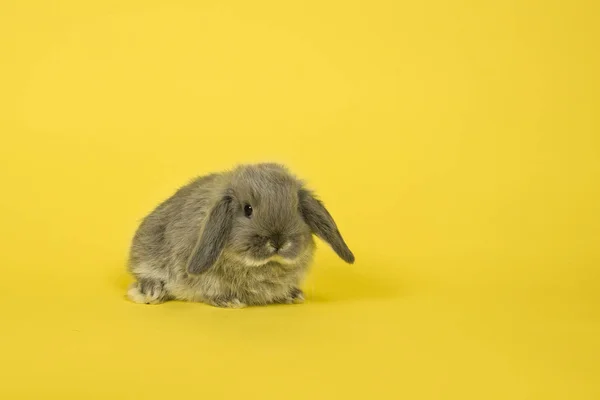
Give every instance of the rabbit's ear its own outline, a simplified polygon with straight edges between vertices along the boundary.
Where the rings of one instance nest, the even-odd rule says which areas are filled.
[[[188,261],[187,269],[190,274],[199,274],[209,269],[219,258],[224,248],[231,230],[234,215],[233,204],[233,198],[230,196],[225,196],[211,209],[207,218],[202,232]]]
[[[328,243],[341,259],[350,264],[354,263],[355,259],[353,254],[346,244],[334,220],[321,201],[316,198],[311,192],[302,188],[299,192],[300,208],[303,216],[306,222],[309,226],[314,234]]]

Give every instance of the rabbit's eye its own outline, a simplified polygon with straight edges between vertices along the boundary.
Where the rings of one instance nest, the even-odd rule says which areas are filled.
[[[244,205],[244,210],[245,216],[249,218],[252,214],[253,213],[253,209],[251,205],[247,204]]]

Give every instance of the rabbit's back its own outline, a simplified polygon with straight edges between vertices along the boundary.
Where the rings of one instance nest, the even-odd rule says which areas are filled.
[[[130,271],[137,276],[147,276],[166,280],[175,273],[174,269],[180,267],[190,255],[196,242],[202,225],[207,214],[208,208],[214,196],[215,189],[218,185],[219,175],[214,174],[198,178],[178,190],[169,198],[160,204],[148,215],[144,218],[136,232],[132,241],[128,266]]]

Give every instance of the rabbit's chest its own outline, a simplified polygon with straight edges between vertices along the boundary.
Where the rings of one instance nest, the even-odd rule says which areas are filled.
[[[301,270],[286,268],[279,265],[267,265],[262,267],[247,269],[243,271],[237,270],[222,273],[207,282],[206,288],[209,295],[216,294],[232,296],[236,297],[249,304],[257,304],[268,303],[284,297],[289,293],[290,289],[298,285],[302,275]]]
[[[276,297],[281,295],[288,290],[290,286],[297,284],[299,277],[299,271],[292,269],[286,269],[277,265],[250,269],[243,274],[234,274],[222,278],[227,282],[224,282],[226,286],[236,292],[257,295],[261,295],[267,297]]]
[[[288,296],[291,290],[299,285],[304,275],[304,268],[291,268],[291,266],[284,266],[273,263],[259,267],[247,268],[227,268],[222,265],[197,277],[186,275],[176,282],[171,283],[169,289],[176,298],[194,301],[203,301],[227,298],[236,298],[247,304],[266,304],[280,300]]]

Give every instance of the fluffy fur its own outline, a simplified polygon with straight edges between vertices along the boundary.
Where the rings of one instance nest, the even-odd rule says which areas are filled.
[[[315,245],[313,234],[326,241],[345,262],[354,263],[354,257],[344,241],[333,219],[321,202],[281,165],[266,163],[240,166],[234,170],[200,177],[181,188],[145,218],[133,238],[128,267],[136,281],[129,288],[127,296],[136,303],[157,304],[171,299],[202,302],[216,306],[237,308],[252,305],[302,302],[304,298],[300,286],[312,261]]]

